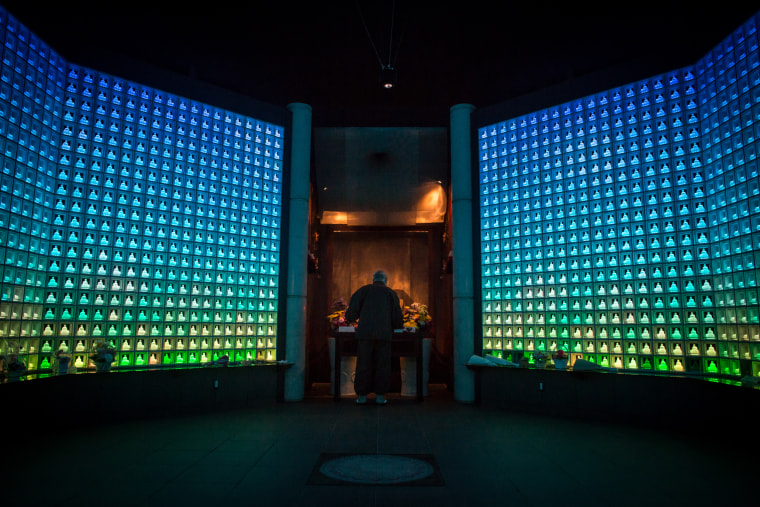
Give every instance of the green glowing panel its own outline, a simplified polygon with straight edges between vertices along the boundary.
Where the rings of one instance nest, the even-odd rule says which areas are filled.
[[[755,17],[693,65],[499,122],[477,127],[480,275],[482,352],[558,350],[563,340],[572,359],[580,357],[604,366],[665,371],[703,371],[734,376],[758,369],[747,362],[756,361],[758,354],[740,343],[760,343],[757,255],[760,245],[760,172],[757,157],[760,135],[760,60]],[[722,359],[700,361],[718,353]]]
[[[106,338],[119,350],[117,365],[126,367],[207,362],[218,356],[215,343],[233,358],[276,360],[282,222],[284,129],[279,125],[67,62],[0,8],[0,38],[4,51],[0,71],[0,352],[17,351],[27,358],[30,366],[48,368],[54,352],[75,340],[80,344],[75,361],[79,368],[93,367],[88,358],[94,338]]]

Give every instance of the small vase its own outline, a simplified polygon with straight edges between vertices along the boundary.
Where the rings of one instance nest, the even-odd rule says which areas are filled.
[[[111,371],[112,364],[109,362],[101,361],[97,361],[99,362],[95,362],[96,372],[107,372]]]
[[[555,359],[553,360],[555,369],[561,370],[565,370],[567,368],[567,364],[568,360],[566,359]]]

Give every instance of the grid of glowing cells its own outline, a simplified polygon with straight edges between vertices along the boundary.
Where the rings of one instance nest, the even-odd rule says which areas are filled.
[[[517,359],[541,350],[548,355],[561,348],[573,359],[582,358],[607,367],[760,376],[760,327],[758,297],[760,254],[760,178],[757,155],[760,132],[760,65],[756,19],[751,19],[692,67],[688,67],[487,126],[479,130],[480,259],[482,299],[482,353]]]
[[[188,365],[213,361],[226,354],[230,361],[276,359],[281,223],[283,128],[69,63],[6,13],[2,12],[0,87],[0,270],[0,343],[3,353],[19,352],[31,370],[49,368],[58,349],[69,352],[78,368],[90,367],[89,354],[96,340],[111,341],[119,351],[114,365],[130,367],[155,364]]]

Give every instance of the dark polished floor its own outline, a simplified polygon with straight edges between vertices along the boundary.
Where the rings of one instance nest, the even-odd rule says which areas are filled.
[[[559,505],[566,506],[722,506],[757,505],[757,443],[750,438],[752,427],[738,429],[735,434],[715,435],[706,427],[703,439],[674,432],[529,415],[455,402],[448,391],[431,385],[430,394],[423,403],[391,394],[388,406],[357,406],[352,397],[336,402],[325,392],[316,391],[301,403],[267,403],[252,409],[57,430],[55,413],[36,428],[7,428],[4,432],[6,450],[2,463],[2,505],[109,506],[235,505],[280,506],[468,506],[472,505],[527,506]],[[325,453],[432,456],[439,480],[435,484],[401,485],[313,484],[315,466]],[[10,407],[3,407],[6,424]]]

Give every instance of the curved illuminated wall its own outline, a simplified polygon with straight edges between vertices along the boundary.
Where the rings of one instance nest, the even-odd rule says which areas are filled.
[[[614,368],[717,373],[735,376],[760,375],[760,310],[758,292],[760,257],[760,171],[757,158],[760,135],[760,57],[755,16],[694,65],[479,128],[480,286],[482,290],[482,351],[516,360],[541,349],[547,353],[562,348],[572,356]]]
[[[230,360],[276,359],[283,175],[283,127],[158,90],[67,62],[0,8],[2,52],[0,79],[0,352],[18,352],[32,370],[50,368],[55,350],[65,349],[80,368],[90,366],[88,356],[94,340],[111,340],[118,348],[117,366],[204,363],[228,354]]]

